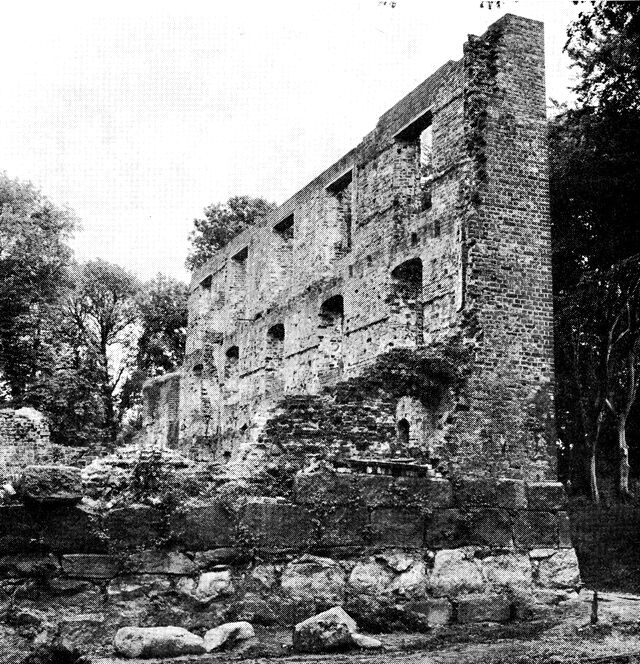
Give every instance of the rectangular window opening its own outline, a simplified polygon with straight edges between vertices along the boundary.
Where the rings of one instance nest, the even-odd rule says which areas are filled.
[[[327,191],[336,198],[337,206],[337,221],[341,230],[341,241],[339,249],[346,252],[350,251],[352,247],[353,204],[353,170],[351,168],[337,178],[326,187]]]
[[[233,261],[245,267],[248,256],[248,247],[245,247],[231,257]]]
[[[288,240],[293,239],[294,235],[294,214],[292,213],[283,219],[274,226],[273,230],[280,235],[283,239]]]

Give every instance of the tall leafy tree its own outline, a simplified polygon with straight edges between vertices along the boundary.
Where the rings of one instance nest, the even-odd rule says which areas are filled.
[[[184,356],[187,322],[187,301],[188,289],[185,283],[160,274],[143,285],[137,299],[137,305],[139,333],[136,346],[134,365],[122,389],[120,405],[122,412],[140,407],[142,386],[147,378],[176,370],[182,363]]]
[[[94,359],[97,366],[96,385],[101,398],[104,417],[104,427],[107,442],[115,443],[119,421],[118,394],[130,366],[138,331],[137,325],[138,317],[136,302],[141,287],[139,281],[135,276],[119,266],[100,259],[96,259],[77,266],[74,272],[75,287],[68,295],[63,306],[64,315],[72,326],[79,343],[83,345],[86,357]]]
[[[262,198],[243,195],[230,197],[226,203],[214,203],[204,209],[204,218],[194,219],[194,228],[189,237],[191,247],[186,262],[187,268],[191,270],[198,268],[206,262],[222,247],[238,234],[258,221],[276,207],[274,203],[269,202]]]
[[[47,367],[51,359],[49,341],[51,336],[48,324],[52,308],[68,285],[67,270],[71,254],[67,242],[76,224],[75,218],[70,211],[54,205],[38,190],[30,184],[11,179],[5,173],[0,173],[0,377],[5,387],[5,396],[15,407],[29,402],[29,390],[43,369]]]
[[[589,459],[588,472],[592,498],[597,499],[596,455],[601,438],[606,441],[610,419],[617,431],[619,466],[618,488],[623,495],[628,493],[629,452],[626,440],[626,424],[636,400],[633,333],[633,275],[640,253],[640,188],[636,185],[640,180],[640,3],[627,2],[596,2],[570,28],[566,48],[579,72],[576,107],[560,113],[550,124],[551,207],[554,245],[554,285],[556,300],[556,361],[558,386],[558,416],[561,431],[572,437],[567,446]]]

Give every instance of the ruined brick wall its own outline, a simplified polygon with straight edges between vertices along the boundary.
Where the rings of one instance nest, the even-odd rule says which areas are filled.
[[[49,426],[45,417],[36,410],[29,408],[25,408],[18,410],[4,409],[0,410],[0,478],[7,476],[29,464],[42,463],[42,459],[47,458],[51,448]]]
[[[74,447],[51,443],[49,422],[43,414],[32,408],[26,407],[17,410],[9,409],[0,409],[0,480],[9,479],[15,476],[28,465],[38,465],[56,463],[81,467],[86,465],[105,452],[100,446],[84,447]]]
[[[257,225],[238,236],[192,276],[186,358],[181,372],[178,435],[180,448],[222,460],[232,459],[263,440],[272,418],[281,416],[288,398],[308,395],[320,397],[330,411],[337,403],[352,415],[361,399],[336,401],[340,386],[361,376],[381,358],[399,348],[443,354],[452,344],[471,349],[463,384],[435,386],[420,394],[392,392],[384,396],[388,456],[407,435],[416,451],[442,472],[492,474],[539,479],[554,476],[550,253],[542,25],[537,22],[507,14],[481,37],[470,37],[461,60],[442,67],[380,118],[376,127],[361,143]],[[364,456],[379,455],[384,447],[376,436],[358,452]],[[160,411],[148,421],[152,431],[169,431],[168,421]],[[338,431],[328,445],[343,438]]]

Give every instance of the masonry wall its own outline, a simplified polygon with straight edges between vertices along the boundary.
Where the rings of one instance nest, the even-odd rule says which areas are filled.
[[[77,466],[85,466],[104,451],[98,446],[86,447],[75,447],[56,444],[51,442],[49,424],[47,418],[37,410],[27,407],[16,410],[0,409],[0,482],[18,476],[27,465],[55,463]]]
[[[291,625],[335,604],[342,604],[363,629],[388,631],[395,628],[423,629],[448,623],[506,622],[547,616],[580,587],[577,559],[570,541],[563,488],[560,484],[464,479],[456,484],[440,479],[358,474],[299,474],[289,499],[253,496],[239,502],[207,497],[170,506],[163,502],[116,505],[106,510],[86,501],[74,506],[0,505],[0,625],[7,637],[14,632],[27,641],[46,629],[66,637],[89,654],[111,655],[113,635],[122,626],[178,625],[199,632],[231,620],[246,619],[257,625]]]
[[[51,445],[49,427],[45,417],[33,409],[24,409],[18,410],[4,409],[0,411],[0,478],[5,477],[28,464],[38,463],[49,454]]]
[[[263,439],[270,421],[288,410],[287,399],[304,395],[317,397],[329,413],[338,405],[352,411],[364,400],[340,401],[342,386],[363,375],[383,356],[403,348],[445,358],[452,345],[469,349],[464,382],[417,394],[383,393],[387,446],[376,439],[357,454],[393,458],[403,421],[408,424],[413,449],[439,472],[497,474],[537,479],[554,477],[550,254],[542,25],[507,14],[481,37],[470,37],[461,61],[446,64],[380,118],[375,129],[357,146],[259,224],[232,240],[217,256],[192,276],[186,358],[180,377],[178,445],[192,454],[227,461],[243,457]],[[427,168],[420,164],[420,132],[431,125],[433,154]]]

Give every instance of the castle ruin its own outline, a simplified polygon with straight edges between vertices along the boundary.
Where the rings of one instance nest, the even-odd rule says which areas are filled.
[[[353,465],[416,464],[434,473],[487,475],[534,480],[555,479],[551,258],[546,131],[543,26],[537,22],[507,14],[480,37],[469,36],[462,60],[448,62],[378,119],[377,125],[358,145],[254,227],[237,236],[191,278],[186,359],[180,371],[148,382],[145,387],[147,438],[182,451],[194,458],[258,467],[267,459],[296,457],[302,467],[316,457]]]

